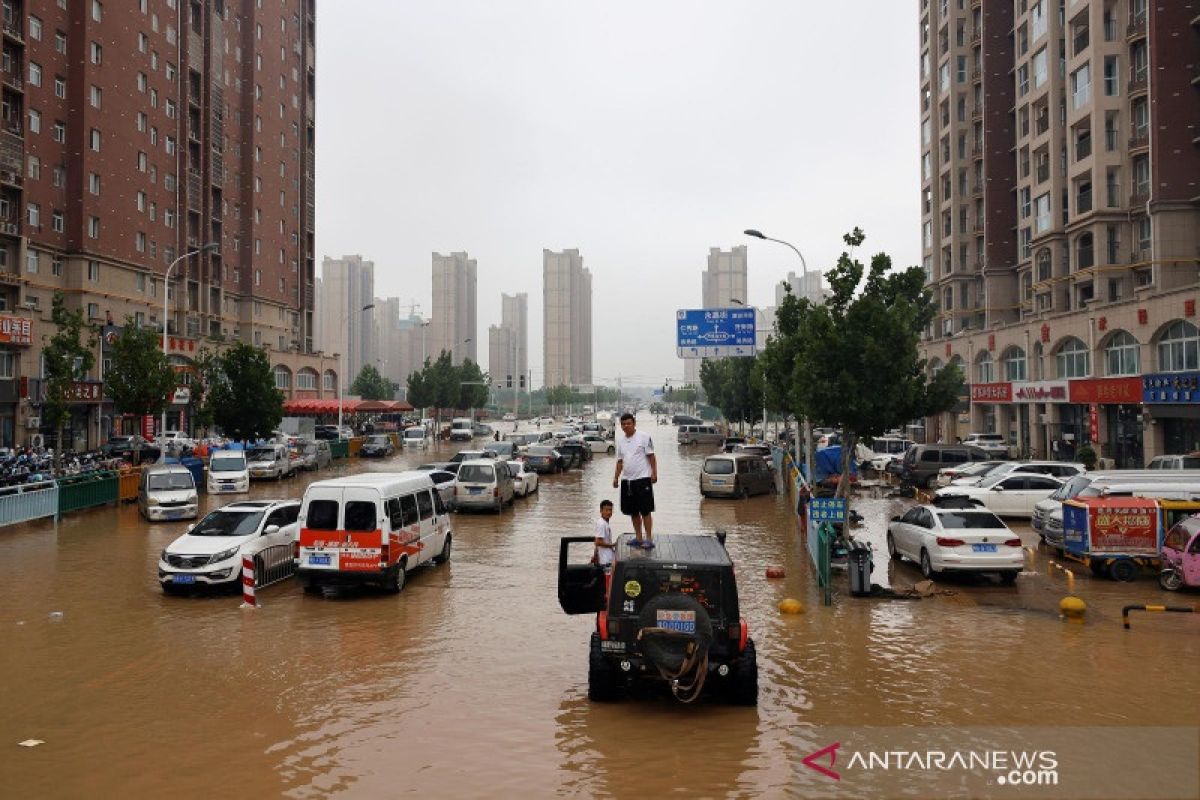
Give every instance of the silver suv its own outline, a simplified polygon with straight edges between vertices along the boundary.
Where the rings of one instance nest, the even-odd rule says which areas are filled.
[[[962,444],[976,446],[993,456],[1004,458],[1009,458],[1009,448],[1003,434],[995,433],[970,433]]]

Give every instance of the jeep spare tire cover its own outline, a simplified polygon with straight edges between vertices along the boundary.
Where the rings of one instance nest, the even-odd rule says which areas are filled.
[[[643,654],[652,662],[668,672],[675,673],[679,671],[689,655],[689,647],[694,641],[696,653],[706,654],[712,639],[712,624],[708,613],[700,603],[691,596],[677,593],[659,594],[646,603],[639,616],[640,636]]]

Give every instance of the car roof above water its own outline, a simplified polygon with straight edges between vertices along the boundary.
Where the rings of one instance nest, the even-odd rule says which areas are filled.
[[[626,566],[637,566],[638,562],[659,567],[677,566],[681,568],[700,566],[714,566],[725,567],[732,566],[732,562],[725,548],[716,537],[710,534],[660,534],[653,537],[656,548],[648,551],[630,546],[634,539],[633,534],[621,534],[617,540],[617,560],[626,562]]]

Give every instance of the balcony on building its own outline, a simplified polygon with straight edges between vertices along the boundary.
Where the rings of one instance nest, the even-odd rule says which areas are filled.
[[[1132,40],[1146,36],[1147,30],[1147,16],[1144,10],[1143,12],[1131,16],[1126,32],[1127,39]]]
[[[1129,95],[1139,94],[1145,92],[1148,87],[1148,68],[1144,67],[1130,69],[1130,79],[1127,87],[1127,91]]]

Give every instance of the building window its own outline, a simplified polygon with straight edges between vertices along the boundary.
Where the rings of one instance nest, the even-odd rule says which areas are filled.
[[[33,86],[40,87],[42,84],[42,67],[36,63],[31,61],[28,67],[28,82]]]
[[[100,108],[102,99],[102,91],[98,86],[92,85],[90,88],[90,103],[95,108]]]
[[[147,76],[143,73],[139,72],[137,75],[136,80],[137,89],[140,93],[144,93],[147,88]]]
[[[89,193],[93,195],[100,195],[100,176],[95,173],[89,173],[88,183],[89,189]]]
[[[309,369],[304,369],[297,373],[297,388],[301,390],[315,390],[317,387],[317,374]]]
[[[40,126],[41,116],[39,111],[30,108],[29,113],[29,129],[31,133],[40,133]]]
[[[100,235],[100,221],[98,217],[91,216],[88,220],[88,237],[94,239],[98,239]]]
[[[255,270],[254,275],[254,286],[261,286],[261,270]],[[260,307],[256,306],[256,314],[260,313]]]
[[[137,155],[137,169],[141,172],[145,172],[147,168],[147,155],[143,152],[139,152]]]
[[[52,138],[59,143],[65,143],[66,135],[66,123],[61,121],[55,121],[52,132]]]
[[[55,76],[54,85],[55,96],[60,99],[66,99],[66,79],[60,76]]]
[[[139,231],[135,233],[135,249],[139,252],[144,252],[146,248],[146,237],[144,232]]]
[[[322,387],[324,391],[331,392],[335,390],[336,384],[336,377],[334,372],[328,370],[324,372],[322,380]]]
[[[102,3],[97,0],[92,0],[91,7],[91,14],[93,21],[99,22],[102,21]]]
[[[1026,380],[1026,355],[1023,349],[1019,347],[1011,347],[1006,353],[1004,359],[1004,364],[1005,380],[1010,381],[1022,381]]]
[[[94,41],[90,42],[89,52],[91,63],[98,65],[102,63],[102,48],[100,44]]]
[[[88,263],[88,280],[91,282],[99,282],[100,278],[100,265],[98,261],[90,260]]]
[[[43,28],[41,19],[31,15],[28,21],[28,34],[31,39],[38,40],[42,40]]]
[[[59,166],[55,166],[52,170],[52,185],[57,188],[65,186],[65,179],[66,175],[65,171],[65,167]]]
[[[7,351],[0,351],[0,379],[7,380],[13,379],[15,372],[14,368],[15,364],[15,358],[14,353]]]
[[[59,233],[63,233],[65,229],[65,220],[64,213],[58,210],[52,211],[52,227],[54,232]]]
[[[87,315],[88,319],[98,319],[100,315],[99,312],[99,308],[98,304],[94,303],[87,303]]]
[[[26,260],[26,264],[27,272],[31,274],[37,274],[39,271],[39,259],[40,255],[38,251],[32,249],[27,251]]]
[[[29,225],[35,230],[40,229],[40,205],[31,202],[27,204],[27,220]]]
[[[984,351],[977,360],[976,365],[976,378],[978,383],[991,383],[995,381],[995,363],[989,351]]]
[[[1061,347],[1056,358],[1059,378],[1080,378],[1089,376],[1089,354],[1086,344],[1078,338],[1071,337]]]
[[[1091,99],[1091,87],[1090,64],[1085,64],[1071,74],[1072,104],[1072,109],[1078,109],[1089,103]]]
[[[52,275],[61,277],[63,273],[63,261],[61,256],[53,255],[51,264],[52,268]]]
[[[1140,374],[1140,368],[1139,345],[1136,339],[1126,331],[1120,331],[1111,340],[1105,350],[1105,356],[1106,374],[1110,376],[1134,376]]]
[[[144,294],[146,286],[146,278],[145,274],[140,272],[136,274],[135,279],[136,290]]]
[[[1034,89],[1039,88],[1045,84],[1048,76],[1047,71],[1047,48],[1043,48],[1034,55],[1032,60],[1033,84]]]
[[[89,133],[89,146],[92,151],[99,152],[101,148],[101,133],[99,130],[92,128]]]
[[[56,51],[62,54],[67,54],[67,38],[65,34],[60,31],[55,33],[55,47]]]
[[[1050,194],[1046,193],[1036,198],[1035,203],[1035,220],[1034,231],[1038,234],[1042,233],[1050,229],[1051,225],[1051,217]]]
[[[1157,349],[1159,370],[1165,372],[1180,372],[1200,369],[1200,329],[1186,320],[1177,320],[1167,328],[1160,340]]]
[[[40,160],[37,156],[30,155],[28,158],[28,166],[27,173],[29,178],[33,180],[40,179]]]

